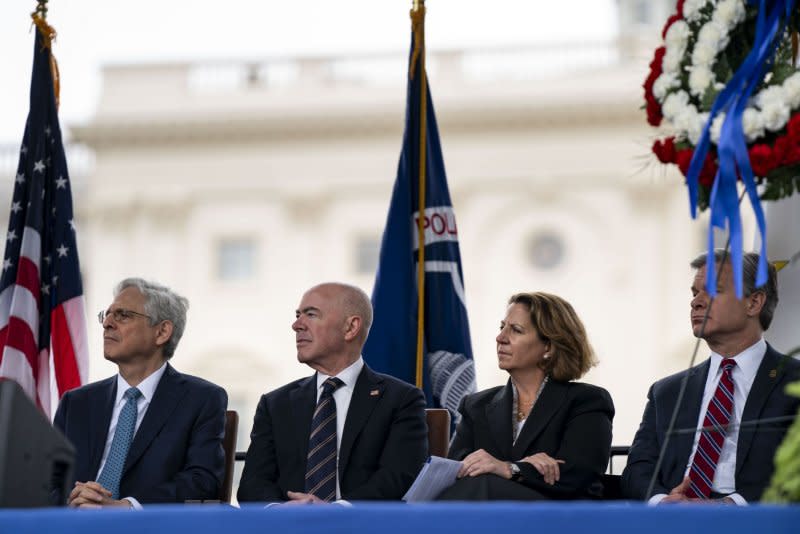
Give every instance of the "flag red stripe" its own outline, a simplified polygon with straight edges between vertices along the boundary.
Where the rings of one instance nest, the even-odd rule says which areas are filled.
[[[52,354],[54,363],[56,382],[58,387],[59,397],[68,391],[81,385],[81,380],[74,348],[63,307],[63,305],[59,305],[52,310],[51,317],[51,341],[53,348]]]
[[[32,332],[28,324],[24,321],[16,317],[12,316],[9,320],[6,345],[16,349],[25,354],[27,360],[33,372],[34,379],[38,381],[39,367],[37,361],[38,348]]]
[[[40,291],[39,268],[35,263],[25,256],[21,256],[19,262],[17,274],[16,284],[21,286],[29,290],[33,296],[36,302],[40,302]]]

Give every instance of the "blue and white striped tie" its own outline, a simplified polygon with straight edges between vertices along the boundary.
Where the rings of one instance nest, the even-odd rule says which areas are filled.
[[[138,398],[143,394],[136,388],[130,388],[123,394],[126,401],[120,413],[109,453],[102,471],[97,482],[110,491],[113,499],[120,499],[119,490],[121,478],[128,452],[134,436],[138,412],[137,405]]]

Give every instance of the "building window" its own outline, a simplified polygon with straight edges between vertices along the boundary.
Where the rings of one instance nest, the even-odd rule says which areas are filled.
[[[362,237],[357,238],[355,248],[355,269],[358,274],[367,275],[372,275],[377,271],[380,254],[380,239],[374,236],[366,237]]]
[[[653,24],[652,0],[638,0],[634,2],[633,9],[633,18],[635,23],[645,25]]]
[[[249,238],[231,238],[219,240],[217,248],[217,275],[220,280],[227,281],[231,281],[248,280],[254,278],[256,273],[256,261],[257,249],[255,241]]]
[[[553,231],[547,230],[534,234],[529,240],[527,249],[529,260],[532,266],[540,270],[551,270],[562,264],[564,257],[565,250],[563,239]]]

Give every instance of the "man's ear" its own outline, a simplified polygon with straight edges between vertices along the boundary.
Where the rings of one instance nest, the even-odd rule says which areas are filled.
[[[345,326],[344,339],[347,341],[351,341],[359,336],[362,326],[362,318],[356,315],[354,316],[348,316],[345,321]]]
[[[174,327],[173,322],[166,320],[157,325],[156,342],[157,346],[162,346],[168,342],[172,335]]]
[[[751,317],[754,316],[758,317],[766,301],[766,294],[760,291],[756,291],[746,298],[747,302],[747,315]]]

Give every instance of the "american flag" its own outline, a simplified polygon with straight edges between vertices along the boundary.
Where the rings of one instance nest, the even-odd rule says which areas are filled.
[[[0,376],[15,380],[47,415],[51,409],[51,383],[54,378],[59,398],[65,392],[86,382],[88,368],[88,353],[83,293],[77,250],[70,183],[59,125],[51,64],[50,37],[42,33],[47,26],[37,22],[29,111],[14,185],[0,286]]]

